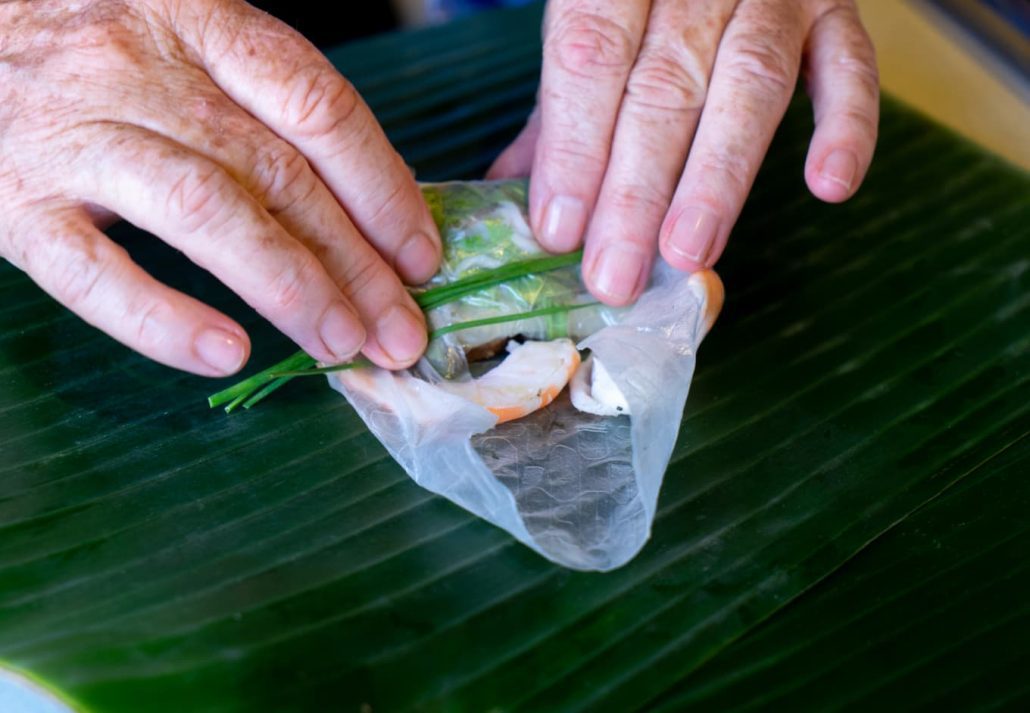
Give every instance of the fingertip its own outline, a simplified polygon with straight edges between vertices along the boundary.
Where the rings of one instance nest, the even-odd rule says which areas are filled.
[[[407,368],[414,364],[426,350],[428,338],[424,316],[407,305],[395,304],[384,311],[377,319],[364,347],[364,354],[378,366],[392,370]]]
[[[709,267],[706,263],[685,257],[681,254],[670,248],[668,244],[663,242],[660,246],[660,252],[664,261],[676,270],[690,274],[706,269]]]
[[[321,361],[332,364],[343,363],[351,360],[361,351],[367,340],[367,334],[365,328],[352,308],[341,300],[328,305],[318,325],[318,339],[314,345],[314,351],[307,347],[306,350]]]
[[[240,371],[249,359],[250,351],[250,341],[245,332],[236,325],[208,325],[200,329],[193,337],[193,354],[196,358],[195,363],[182,367],[203,376],[220,377],[230,376]]]
[[[662,256],[668,263],[677,269],[687,271],[702,269],[714,262],[713,256],[718,248],[723,222],[720,212],[709,205],[699,204],[689,204],[683,207],[671,209],[660,231],[659,245]]]
[[[858,159],[852,151],[842,148],[834,148],[824,153],[819,159],[809,161],[806,167],[806,183],[813,194],[821,200],[831,203],[843,202],[854,194],[859,178],[859,170]]]
[[[403,242],[395,255],[394,266],[399,276],[409,285],[421,284],[429,280],[438,270],[442,253],[441,242],[434,225],[432,233],[425,229],[418,230]]]
[[[539,209],[536,224],[536,234],[538,242],[548,251],[556,253],[567,253],[576,249],[583,243],[583,236],[587,228],[588,212],[586,202],[580,197],[569,194],[553,194],[543,200],[543,204]]]
[[[617,307],[625,306],[634,302],[642,292],[646,284],[650,269],[651,258],[645,249],[635,244],[615,242],[600,248],[595,258],[588,260],[584,275],[584,282],[591,294],[606,305]]]
[[[599,288],[593,280],[587,280],[586,285],[589,292],[595,299],[607,306],[616,308],[630,306],[639,296],[639,294],[619,295],[611,295]]]

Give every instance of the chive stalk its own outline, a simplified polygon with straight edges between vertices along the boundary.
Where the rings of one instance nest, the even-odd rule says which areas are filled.
[[[315,364],[315,360],[301,350],[274,365],[238,383],[212,395],[208,399],[209,406],[213,408],[227,403],[226,413],[230,413],[245,402],[256,391],[275,379],[274,374],[280,371],[304,369]]]
[[[445,326],[430,333],[430,339],[434,339],[454,332],[499,324],[555,315],[565,315],[572,311],[597,306],[599,302],[594,301],[585,303],[556,305],[532,310],[457,323]],[[328,374],[352,369],[371,366],[367,360],[358,360],[353,362],[308,369],[274,372],[269,375],[274,378],[285,379],[296,377]],[[244,407],[250,408],[245,402]]]
[[[556,315],[563,315],[573,311],[599,305],[596,301],[574,304],[559,304],[518,313],[497,316],[457,323],[445,326],[431,332],[430,338],[434,339],[455,332],[503,323]]]
[[[429,289],[413,295],[416,302],[424,311],[455,301],[470,294],[522,277],[551,271],[579,263],[582,259],[582,249],[576,252],[560,255],[550,255],[506,264],[494,269],[476,273],[448,284]]]
[[[582,258],[582,250],[562,255],[551,255],[514,262],[468,276],[447,284],[412,294],[415,301],[424,312],[458,300],[466,296],[506,282],[531,275],[553,271],[579,263]],[[361,360],[333,366],[313,368],[317,362],[303,351],[299,351],[280,362],[228,388],[209,396],[208,403],[213,408],[225,404],[225,412],[229,414],[241,406],[248,410],[296,376],[304,376],[329,373],[370,365],[367,361]],[[552,315],[566,314],[570,311],[596,305],[596,302],[571,305],[556,305],[520,313],[487,318],[449,325],[436,330],[429,335],[431,339],[465,329]]]

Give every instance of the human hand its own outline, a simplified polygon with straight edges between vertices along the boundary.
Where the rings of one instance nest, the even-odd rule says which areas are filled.
[[[154,280],[99,230],[118,215],[160,237],[219,278],[317,360],[341,363],[359,352],[387,369],[408,366],[420,356],[427,341],[424,318],[396,275],[417,284],[435,273],[440,253],[439,235],[413,178],[360,97],[318,51],[290,28],[239,0],[23,0],[0,4],[0,221],[0,253],[82,318],[143,354],[168,365],[204,375],[222,376],[239,370],[249,355],[249,338],[238,324],[210,307]]]
[[[845,200],[855,192],[871,161],[878,125],[878,80],[872,45],[860,23],[853,0],[549,0],[544,27],[544,57],[538,105],[522,133],[498,159],[488,175],[496,178],[531,174],[530,219],[540,242],[551,251],[566,252],[585,242],[583,278],[594,296],[612,305],[632,302],[645,287],[657,246],[668,264],[686,272],[712,266],[720,256],[791,96],[803,58],[816,124],[805,167],[805,179],[814,196],[831,203]]]

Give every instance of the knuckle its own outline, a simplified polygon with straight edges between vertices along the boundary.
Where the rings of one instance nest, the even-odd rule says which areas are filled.
[[[376,226],[388,221],[393,222],[399,217],[408,218],[412,211],[403,209],[409,194],[406,185],[399,183],[392,183],[385,195],[377,199],[377,204],[367,219],[361,222]]]
[[[344,277],[345,288],[348,295],[357,295],[369,289],[372,285],[385,276],[386,265],[373,254],[353,259],[347,266]]]
[[[867,97],[874,99],[879,95],[880,78],[875,58],[871,56],[871,49],[870,55],[866,56],[856,53],[841,54],[834,58],[834,63],[849,80],[860,89]]]
[[[55,296],[71,310],[78,311],[95,301],[97,293],[110,269],[111,261],[104,258],[104,251],[98,239],[64,235],[58,235],[53,238],[46,265],[40,266],[49,276],[48,282]]]
[[[351,123],[357,115],[361,102],[359,95],[351,83],[339,75],[322,67],[312,66],[297,78],[284,103],[283,121],[304,137],[316,138],[327,135],[339,127]]]
[[[309,293],[311,286],[318,284],[318,271],[319,267],[315,258],[310,253],[298,251],[297,255],[290,256],[273,276],[267,294],[270,307],[278,313],[288,313],[298,309],[306,302],[305,298]]]
[[[607,156],[600,154],[596,148],[574,138],[565,138],[553,142],[546,149],[549,163],[560,167],[572,176],[581,175],[595,175],[604,172]]]
[[[693,51],[685,49],[677,54],[664,50],[654,50],[642,53],[627,82],[627,96],[633,104],[643,109],[664,112],[682,113],[699,111],[704,103],[707,92],[708,73],[704,68],[704,62]]]
[[[135,323],[134,338],[134,343],[135,348],[145,353],[158,353],[160,349],[166,345],[168,331],[165,327],[174,315],[174,311],[171,305],[163,301],[150,299],[143,304],[134,305],[127,317]]]
[[[654,215],[664,215],[668,210],[671,197],[668,192],[647,183],[638,182],[632,184],[620,186],[612,191],[605,199],[609,206],[620,213],[629,215],[638,214],[642,211]]]
[[[747,194],[749,190],[753,174],[752,167],[747,158],[740,153],[728,150],[709,153],[700,162],[701,173],[716,177],[720,182],[728,183],[733,190],[735,195],[743,196]]]
[[[846,107],[838,112],[838,119],[844,122],[850,131],[854,132],[858,136],[869,141],[874,141],[878,133],[878,127],[876,119],[865,110],[854,107]]]
[[[599,73],[608,74],[625,72],[632,66],[636,50],[636,44],[628,31],[618,23],[599,14],[586,11],[573,11],[560,18],[545,42],[544,55],[569,73],[579,77],[594,78]]]
[[[122,25],[121,16],[112,13],[112,3],[105,1],[94,3],[92,7],[79,14],[77,21],[71,25],[70,38],[74,43],[83,48],[108,47],[118,45],[126,39],[126,28]]]
[[[273,214],[285,212],[310,195],[314,189],[314,174],[304,156],[284,142],[273,142],[272,146],[258,152],[255,157],[248,182],[252,195]]]
[[[193,234],[203,230],[215,229],[228,220],[224,190],[224,178],[220,169],[216,166],[201,166],[191,165],[186,168],[171,186],[167,197],[169,213],[179,216],[181,228],[187,233]]]
[[[728,48],[726,74],[731,81],[774,96],[783,96],[792,94],[796,80],[796,62],[782,49],[777,46],[769,39],[759,35],[745,34],[740,37]]]

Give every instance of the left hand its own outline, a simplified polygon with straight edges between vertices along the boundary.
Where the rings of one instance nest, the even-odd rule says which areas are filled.
[[[872,45],[858,18],[854,0],[550,0],[544,24],[544,60],[537,107],[523,132],[492,166],[491,178],[531,174],[530,211],[533,229],[544,248],[565,253],[585,242],[583,277],[592,293],[607,304],[620,305],[633,301],[645,287],[657,246],[667,263],[686,272],[712,266],[721,255],[775,131],[786,110],[804,58],[809,93],[814,103],[815,125],[804,174],[811,192],[823,201],[840,202],[854,194],[872,159],[878,125],[878,78]]]

